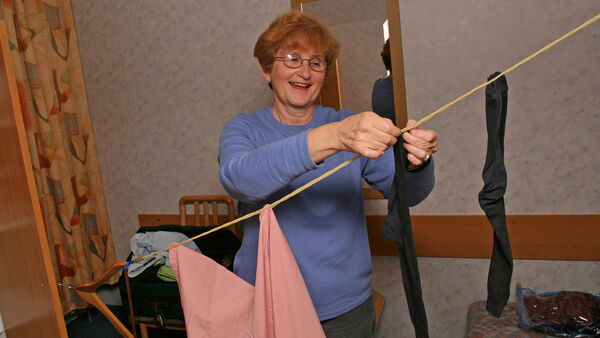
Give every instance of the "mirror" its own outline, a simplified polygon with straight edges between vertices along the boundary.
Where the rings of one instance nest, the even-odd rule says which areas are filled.
[[[341,107],[359,112],[372,110],[371,97],[374,82],[379,78],[386,76],[386,70],[381,58],[380,53],[385,40],[384,30],[388,29],[391,43],[394,85],[394,97],[397,123],[400,127],[404,127],[406,120],[406,104],[400,28],[399,6],[397,0],[364,1],[360,0],[292,0],[292,7],[299,9],[313,16],[328,26],[334,35],[341,43],[341,50],[338,58],[336,71],[329,74],[329,82],[325,83],[323,93],[330,96],[332,91],[340,96]],[[387,20],[389,28],[383,27]]]

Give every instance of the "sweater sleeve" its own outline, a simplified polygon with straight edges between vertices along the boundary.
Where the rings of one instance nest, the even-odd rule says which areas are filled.
[[[388,198],[395,173],[395,169],[393,152],[393,148],[390,147],[383,156],[375,160],[363,158],[362,168],[363,176],[369,185],[375,189],[380,190],[386,199]],[[405,176],[407,191],[407,200],[410,207],[417,205],[425,199],[433,189],[435,183],[434,166],[433,157],[428,164],[418,171],[414,172],[405,171]]]
[[[297,177],[308,171],[317,167],[310,157],[308,150],[307,138],[308,130],[292,136],[269,142],[269,138],[264,135],[267,131],[255,125],[250,126],[246,119],[242,118],[240,114],[228,122],[224,128],[221,136],[219,153],[220,173],[221,184],[228,193],[237,200],[248,203],[254,203],[267,199],[270,195],[284,187]]]
[[[426,199],[433,189],[435,183],[434,166],[435,168],[433,157],[421,170],[415,172],[405,172],[406,185],[407,189],[407,200],[410,207],[414,206]]]

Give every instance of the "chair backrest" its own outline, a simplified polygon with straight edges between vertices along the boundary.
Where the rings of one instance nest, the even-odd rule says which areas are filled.
[[[180,198],[179,203],[179,207],[180,225],[196,225],[200,226],[217,225],[230,221],[234,219],[234,209],[233,200],[228,195],[188,195]],[[194,210],[193,224],[188,224],[187,209],[187,204],[193,204]],[[219,213],[219,205],[225,205],[226,207],[227,213]],[[203,208],[199,208],[201,204]]]
[[[234,207],[232,198],[226,195],[188,195],[180,198],[179,203],[179,211],[180,225],[194,225],[201,226],[220,225],[226,223],[235,219]],[[243,235],[243,230],[236,224],[234,224],[228,228],[241,240]],[[191,223],[187,215],[187,205],[191,203],[194,207],[194,213]],[[226,213],[219,213],[219,205],[226,205]],[[201,204],[203,208],[199,208]]]

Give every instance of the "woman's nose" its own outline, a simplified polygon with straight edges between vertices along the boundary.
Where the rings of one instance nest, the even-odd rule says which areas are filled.
[[[310,77],[311,75],[311,70],[309,66],[309,61],[307,60],[303,60],[301,66],[298,68],[297,72],[301,77],[305,78],[305,79]]]

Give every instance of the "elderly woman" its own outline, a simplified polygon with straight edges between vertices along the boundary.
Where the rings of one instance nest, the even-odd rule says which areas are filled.
[[[393,152],[389,148],[396,143],[402,132],[391,121],[371,112],[356,113],[343,109],[338,111],[315,104],[326,76],[328,66],[337,56],[339,45],[325,26],[302,12],[292,11],[277,18],[257,40],[254,51],[265,79],[273,91],[273,104],[248,114],[239,114],[228,121],[221,135],[219,156],[221,182],[227,192],[239,201],[238,212],[242,216],[277,200],[359,153],[361,158],[276,208],[275,213],[296,260],[327,336],[371,337],[374,326],[374,308],[371,293],[372,266],[367,234],[362,193],[362,178],[386,197],[389,193],[395,171]],[[409,204],[414,205],[423,200],[433,188],[434,170],[430,155],[437,151],[437,134],[430,130],[415,129],[402,135],[410,164],[407,173]],[[243,243],[235,258],[234,273],[254,285],[257,256],[259,220],[255,217],[243,222]]]

